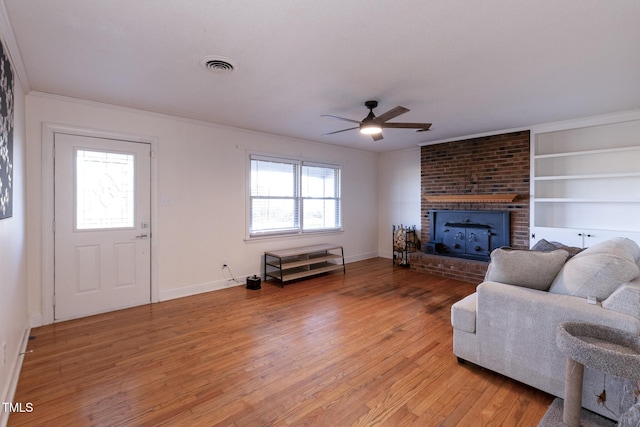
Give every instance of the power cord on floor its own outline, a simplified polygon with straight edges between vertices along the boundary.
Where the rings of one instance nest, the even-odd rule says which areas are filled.
[[[223,274],[224,276],[224,271],[225,269],[228,270],[232,278],[228,279],[229,281],[233,281],[240,284],[243,283],[236,279],[232,272],[230,268],[227,264],[224,264],[223,267]],[[226,276],[225,277],[226,279]]]

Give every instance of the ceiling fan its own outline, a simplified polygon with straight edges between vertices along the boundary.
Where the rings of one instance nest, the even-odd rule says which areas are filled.
[[[371,135],[374,141],[383,139],[382,128],[391,128],[414,129],[418,132],[428,131],[432,123],[388,123],[387,121],[407,112],[411,110],[401,106],[398,106],[378,116],[374,116],[373,109],[377,107],[378,102],[370,100],[364,103],[365,107],[369,109],[369,114],[361,121],[330,115],[320,115],[323,117],[329,117],[358,124],[358,126],[327,133],[322,135],[330,135],[350,130],[359,129],[361,133]]]

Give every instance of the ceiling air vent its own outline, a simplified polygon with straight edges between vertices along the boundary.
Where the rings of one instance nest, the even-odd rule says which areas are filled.
[[[228,74],[232,72],[238,68],[232,59],[220,56],[209,56],[202,59],[201,64],[203,67],[212,72],[220,74]]]

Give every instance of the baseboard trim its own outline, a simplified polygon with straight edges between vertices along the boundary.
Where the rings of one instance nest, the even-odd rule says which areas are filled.
[[[208,292],[219,290],[236,286],[245,285],[244,279],[237,279],[238,283],[232,279],[224,280],[200,284],[160,291],[160,301],[164,301],[186,297]]]
[[[346,264],[354,262],[366,260],[367,259],[376,258],[379,256],[377,252],[369,252],[371,253],[356,254],[358,255],[349,256],[345,256],[345,262]]]
[[[11,368],[12,375],[7,389],[2,398],[2,402],[13,402],[22,366],[23,358],[28,344],[31,328],[30,326],[26,325],[21,344],[19,348],[18,354],[15,355]],[[3,406],[0,410],[0,427],[7,427],[10,412],[5,411]]]

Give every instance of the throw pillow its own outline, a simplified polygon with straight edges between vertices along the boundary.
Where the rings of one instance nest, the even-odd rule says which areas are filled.
[[[531,249],[532,251],[549,252],[558,249],[555,245],[545,239],[540,239]]]
[[[606,299],[617,289],[620,284],[627,282],[637,277],[640,273],[637,265],[627,258],[607,253],[589,253],[585,250],[566,262],[552,284],[548,292],[583,297],[593,296],[600,300]]]
[[[491,252],[491,260],[485,277],[485,281],[492,281],[545,291],[549,289],[553,281],[565,262],[568,256],[567,250],[556,250],[549,252],[544,252],[512,249],[508,248],[499,248]]]
[[[630,239],[622,237],[618,237],[600,242],[586,249],[576,256],[582,256],[597,253],[606,253],[628,259],[635,262],[640,256],[640,248],[636,242]]]
[[[567,246],[561,243],[557,242],[550,242],[545,239],[541,239],[530,249],[533,251],[538,251],[547,252],[559,249],[565,249],[569,254],[568,258],[572,257],[583,250],[583,248]]]
[[[584,250],[584,248],[569,246],[563,244],[558,242],[554,241],[550,243],[554,245],[559,249],[563,249],[566,250],[569,254],[568,259],[569,259],[576,255]]]

